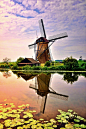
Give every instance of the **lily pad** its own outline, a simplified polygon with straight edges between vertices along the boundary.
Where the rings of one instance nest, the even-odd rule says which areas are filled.
[[[50,119],[51,124],[52,123],[56,123],[56,120],[54,119]]]
[[[73,112],[73,110],[69,109],[68,112]]]
[[[23,129],[23,127],[17,127],[17,129]]]
[[[62,120],[58,120],[59,123],[62,123]]]
[[[42,121],[45,120],[41,118],[38,120]]]
[[[74,127],[79,127],[79,124],[74,124]]]
[[[78,119],[74,119],[75,122],[80,122],[80,120]]]
[[[65,127],[67,129],[73,129],[73,125],[71,124],[66,124]]]
[[[0,129],[3,129],[3,124],[0,123]]]
[[[57,125],[53,125],[54,128],[57,128]]]
[[[86,128],[86,125],[82,124],[79,126],[82,128]]]

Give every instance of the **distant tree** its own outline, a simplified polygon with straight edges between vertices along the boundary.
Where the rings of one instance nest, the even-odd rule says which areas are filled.
[[[78,61],[74,58],[72,58],[72,55],[71,57],[67,57],[63,62],[66,69],[69,70],[77,70],[79,66]]]
[[[45,66],[49,67],[50,65],[50,61],[46,61],[45,64]]]
[[[19,57],[16,62],[17,64],[21,62],[24,58],[23,57]]]
[[[6,63],[10,62],[12,60],[10,59],[6,57],[6,58],[3,59],[3,62]]]

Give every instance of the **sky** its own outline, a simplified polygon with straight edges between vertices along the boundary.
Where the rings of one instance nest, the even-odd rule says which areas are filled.
[[[51,53],[53,58],[53,60],[62,60],[66,58],[71,56],[74,58],[79,59],[82,55],[82,59],[86,59],[86,0],[0,0],[0,61],[2,61],[6,57],[10,59],[12,60],[10,61],[15,61],[20,57],[34,58],[34,49],[29,49],[28,45],[34,43],[37,38],[41,37],[41,35],[39,27],[39,20],[43,18],[43,21],[47,38],[48,40],[48,37],[53,35],[62,33],[67,32],[68,36],[68,37],[61,39],[56,40],[50,48]]]

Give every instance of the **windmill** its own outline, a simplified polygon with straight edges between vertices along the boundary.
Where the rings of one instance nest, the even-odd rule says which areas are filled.
[[[31,84],[30,83],[29,88],[31,88],[35,90],[38,95],[42,97],[41,105],[40,110],[41,113],[44,113],[47,100],[48,95],[49,93],[49,96],[60,99],[67,101],[68,100],[68,96],[66,95],[60,94],[53,90],[49,85],[50,85],[51,75],[52,74],[45,75],[47,74],[42,73],[38,75],[37,75],[35,79],[35,85]]]
[[[40,21],[39,19],[39,24],[41,35],[41,37],[36,40],[35,43],[34,43],[30,45],[29,46],[30,50],[32,48],[34,48],[35,55],[35,59],[39,61],[41,63],[45,63],[47,61],[51,61],[52,60],[51,57],[49,47],[50,49],[50,47],[55,41],[56,40],[63,38],[68,37],[67,33],[66,32],[64,33],[59,34],[55,35],[49,37],[49,39],[46,39],[46,35],[44,26],[43,21],[43,19],[41,19]]]

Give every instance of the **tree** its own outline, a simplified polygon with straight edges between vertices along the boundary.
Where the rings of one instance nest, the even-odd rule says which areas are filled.
[[[6,58],[3,59],[3,62],[9,64],[7,63],[11,61],[11,59],[10,59],[6,57]]]
[[[17,64],[21,62],[24,58],[23,57],[19,57],[16,62]]]
[[[67,57],[63,62],[65,66],[66,69],[69,70],[77,70],[79,66],[78,61],[74,58],[72,58],[72,55],[71,57]]]
[[[54,61],[52,61],[51,64],[52,65],[54,66]]]
[[[46,61],[45,64],[45,66],[48,66],[46,67],[50,66],[50,61]]]

